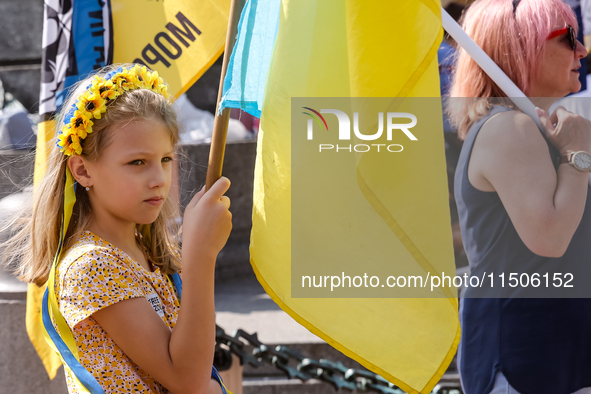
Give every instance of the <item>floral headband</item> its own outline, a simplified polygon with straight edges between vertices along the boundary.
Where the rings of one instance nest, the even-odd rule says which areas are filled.
[[[64,125],[57,138],[57,145],[66,156],[81,155],[82,151],[81,141],[92,131],[93,119],[101,119],[101,115],[105,113],[110,103],[127,91],[135,89],[148,89],[169,99],[168,87],[156,71],[151,72],[144,66],[136,65],[131,68],[121,67],[103,76],[95,76],[85,92],[81,94],[66,115],[64,121]]]

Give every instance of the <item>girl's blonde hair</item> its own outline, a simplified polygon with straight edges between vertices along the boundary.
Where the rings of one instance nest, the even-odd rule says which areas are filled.
[[[46,282],[58,247],[64,206],[64,192],[68,157],[61,153],[54,140],[47,143],[51,144],[46,174],[34,193],[32,204],[25,213],[11,223],[21,227],[5,244],[3,260],[17,259],[15,272],[20,280],[42,285]],[[146,89],[134,89],[125,93],[108,104],[107,110],[100,119],[94,119],[93,131],[82,141],[82,156],[91,162],[97,160],[103,150],[110,144],[117,125],[136,119],[149,120],[157,119],[167,126],[173,146],[179,142],[179,133],[176,115],[170,101],[161,95]],[[150,237],[144,237],[139,224],[136,230],[136,241],[148,259],[165,274],[175,273],[180,267],[180,257],[179,246],[173,235],[179,233],[175,218],[178,211],[174,201],[167,197],[155,222],[148,225]],[[78,185],[76,189],[76,201],[64,241],[63,252],[69,248],[89,224],[90,214],[90,203],[88,195],[84,189]],[[67,112],[76,102],[81,94],[85,92],[95,75],[103,75],[121,66],[132,68],[133,64],[106,67],[78,83],[73,87],[56,120],[56,130],[61,130]]]
[[[492,59],[515,84],[529,97],[531,88],[535,84],[541,60],[544,53],[547,37],[557,21],[562,21],[578,29],[576,17],[570,7],[559,0],[522,0],[514,7],[512,0],[477,0],[465,12],[461,22],[464,30]],[[489,97],[506,98],[505,94],[462,48],[459,48],[456,60],[456,65],[450,92],[450,96],[460,98],[451,100],[448,110],[450,121],[457,127],[460,138],[464,139],[471,126],[488,113],[492,105]],[[507,106],[514,107],[508,99],[495,101]]]

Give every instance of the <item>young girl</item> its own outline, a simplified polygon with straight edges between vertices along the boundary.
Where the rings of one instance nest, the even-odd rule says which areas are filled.
[[[139,393],[225,393],[216,371],[212,367],[215,339],[214,294],[214,270],[216,257],[228,238],[231,228],[230,200],[224,194],[231,184],[225,177],[218,180],[208,192],[198,192],[184,210],[182,251],[170,234],[175,204],[169,197],[174,153],[179,136],[176,118],[166,86],[158,74],[138,65],[106,68],[81,82],[64,105],[58,120],[57,146],[52,149],[45,178],[35,193],[32,214],[26,225],[16,236],[21,248],[20,279],[49,287],[44,302],[44,324],[65,365],[69,392]],[[181,288],[178,273],[181,266],[183,279],[181,306]]]

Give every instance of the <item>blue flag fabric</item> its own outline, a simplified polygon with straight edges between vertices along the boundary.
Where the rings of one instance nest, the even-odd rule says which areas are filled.
[[[239,22],[237,40],[232,53],[224,81],[222,98],[219,108],[220,113],[225,108],[239,108],[260,119],[267,75],[278,27],[281,0],[249,0],[244,8]]]

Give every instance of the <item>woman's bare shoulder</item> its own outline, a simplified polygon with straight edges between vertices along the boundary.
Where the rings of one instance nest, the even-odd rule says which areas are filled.
[[[527,163],[539,163],[549,161],[547,145],[541,133],[534,122],[529,116],[517,111],[504,111],[493,116],[486,121],[479,132],[473,147],[468,173],[470,181],[477,189],[484,191],[498,191],[499,183],[506,181],[515,170],[516,165],[529,167]]]
[[[524,149],[531,151],[535,151],[539,149],[547,150],[547,145],[540,131],[534,121],[527,115],[518,111],[505,111],[496,114],[486,121],[482,127],[478,135],[479,145],[495,151],[504,151],[511,152]]]

